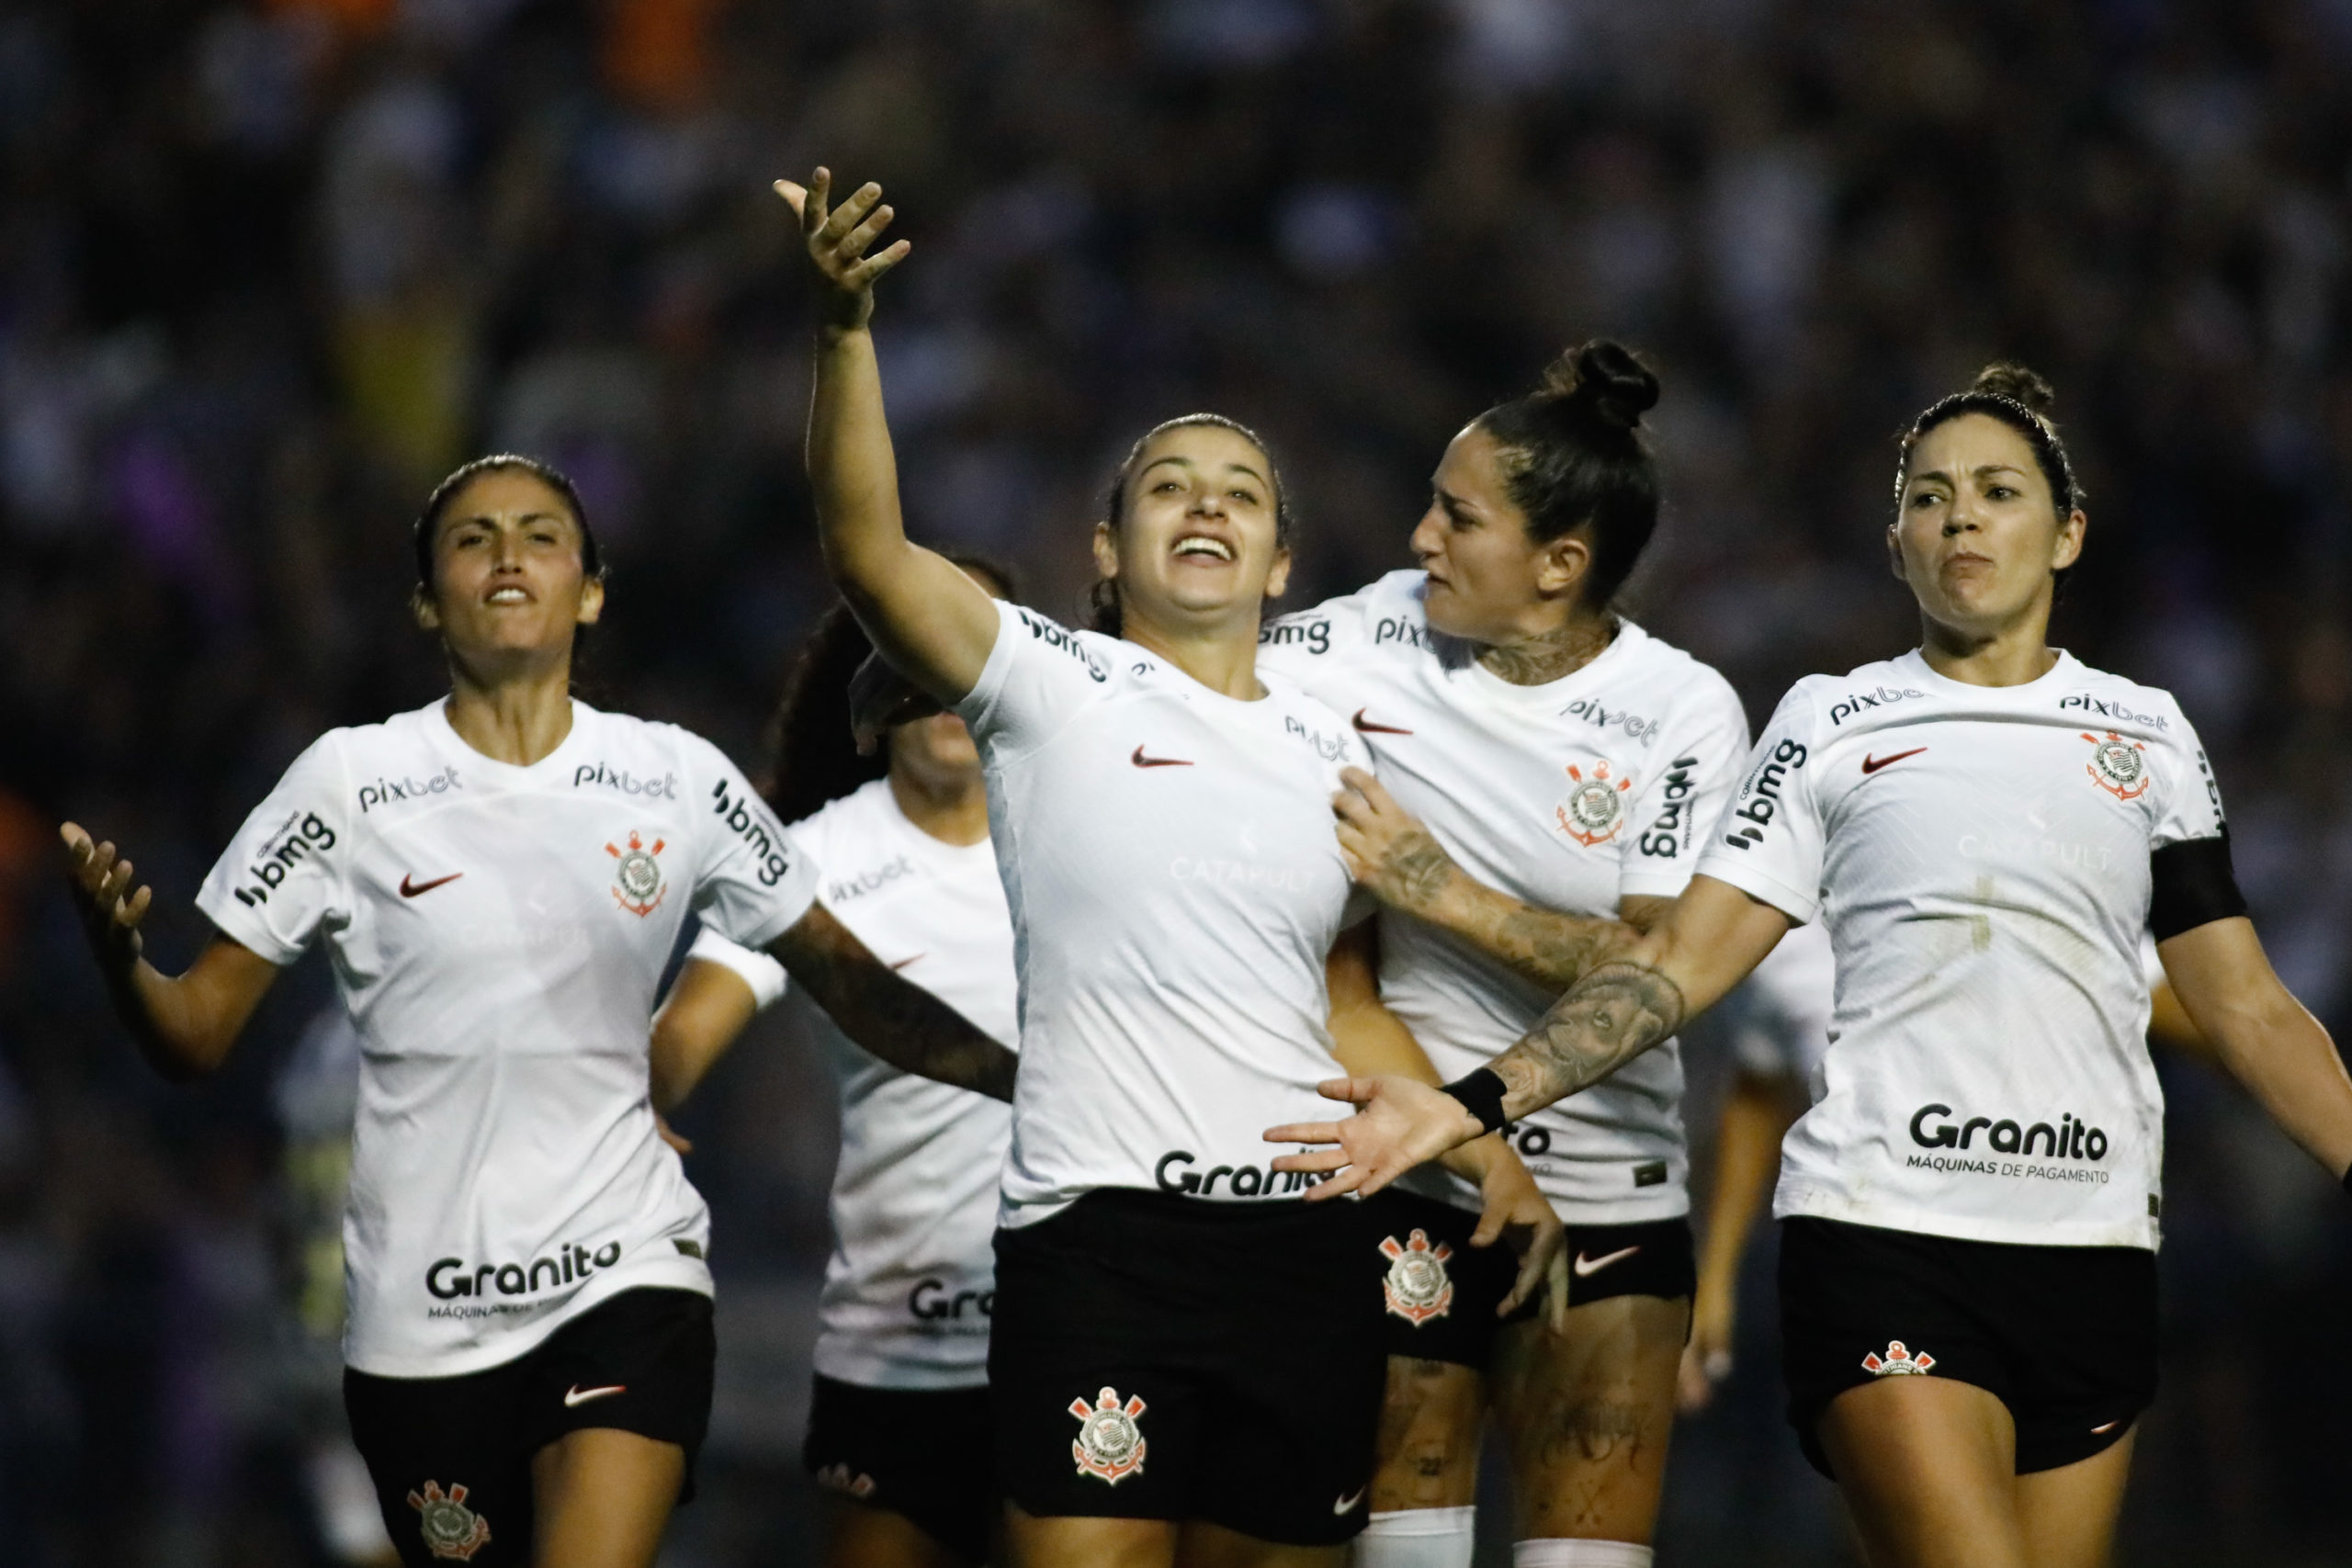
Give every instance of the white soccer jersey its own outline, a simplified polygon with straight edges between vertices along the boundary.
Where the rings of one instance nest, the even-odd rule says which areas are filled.
[[[1011,1109],[1001,1101],[900,1071],[855,1045],[818,1014],[842,1090],[841,1151],[830,1197],[834,1242],[820,1301],[815,1369],[825,1376],[865,1386],[909,1390],[983,1385],[994,1290],[993,1247],[999,1178],[1010,1135]],[[881,960],[1010,1047],[1018,1034],[1012,929],[990,841],[960,847],[940,841],[904,817],[887,780],[876,780],[786,829],[824,872],[819,899]],[[694,957],[769,967],[779,983],[781,967],[705,931],[691,951]]]
[[[1002,1195],[1001,1222],[1017,1227],[1044,1218],[1095,1188],[1154,1190],[1217,1201],[1296,1197],[1308,1179],[1269,1170],[1265,1127],[1333,1114],[1314,1086],[1345,1072],[1331,1055],[1324,965],[1351,899],[1329,807],[1342,767],[1369,763],[1343,720],[1275,674],[1260,702],[1226,698],[1135,643],[1069,629],[1032,611],[999,602],[1000,631],[978,683],[959,705],[986,763],[993,835],[1013,924],[1021,994],[1021,1065]]]
[[[1969,1239],[2057,1245],[2156,1246],[2162,1151],[2162,1098],[2143,1042],[2149,1006],[2140,952],[2150,908],[2153,850],[2223,832],[2220,795],[2192,729],[2170,695],[2086,667],[2066,654],[2040,680],[2007,689],[1967,685],[1938,675],[1917,652],[1838,677],[1811,676],[1789,692],[1754,752],[1739,795],[1712,833],[1698,868],[1806,921],[1819,909],[1836,949],[1836,1032],[1820,1071],[1816,1102],[1788,1136],[1774,1211]]]
[[[1605,651],[1576,672],[1540,686],[1515,686],[1477,664],[1472,646],[1431,633],[1423,613],[1424,573],[1395,571],[1360,592],[1270,624],[1261,635],[1261,665],[1290,675],[1349,720],[1378,761],[1380,779],[1473,876],[1535,907],[1612,917],[1626,896],[1674,897],[1689,881],[1700,839],[1736,784],[1748,737],[1744,713],[1729,684],[1713,670],[1626,621]],[[1673,1218],[1689,1211],[1680,1055],[1670,1042],[1595,1086],[1512,1125],[1508,1134],[1544,1190],[1573,1224],[1617,1225]],[[1381,914],[1382,998],[1448,1079],[1474,1070],[1520,1039],[1556,998],[1463,942],[1409,916]],[[1480,1206],[1476,1189],[1433,1166],[1408,1177],[1408,1184],[1473,1211]]]
[[[476,752],[450,728],[441,703],[373,725],[330,731],[299,758],[207,877],[197,903],[221,931],[275,963],[290,964],[314,938],[324,942],[364,1053],[345,1237],[350,1304],[345,1357],[359,1371],[400,1378],[456,1376],[513,1360],[570,1318],[631,1286],[709,1290],[707,1208],[658,1134],[648,1096],[649,1024],[657,986],[688,908],[741,942],[763,946],[797,920],[813,899],[816,874],[729,762],[708,742],[671,726],[603,713],[575,701],[571,732],[552,754],[525,768]]]
[[[1792,1077],[1817,1093],[1815,1073],[1827,1048],[1833,1027],[1836,962],[1828,932],[1818,924],[1807,924],[1792,928],[1754,972],[1697,1024],[1702,1029],[1713,1026],[1740,1068],[1757,1077]]]

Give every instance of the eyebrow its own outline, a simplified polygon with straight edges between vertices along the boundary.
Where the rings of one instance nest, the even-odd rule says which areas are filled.
[[[448,519],[447,525],[452,528],[474,525],[492,525],[498,520],[489,513],[454,515]],[[537,522],[562,522],[571,520],[565,513],[548,511],[537,511],[520,514],[515,521],[524,524]]]
[[[1154,460],[1138,472],[1138,477],[1163,464],[1174,464],[1192,469],[1197,467],[1191,458],[1179,455],[1171,454]],[[1246,464],[1230,463],[1227,467],[1250,476],[1262,485],[1270,485],[1270,481]]]
[[[1432,494],[1442,507],[1451,514],[1475,516],[1477,509],[1463,498],[1447,490],[1432,477],[1431,485]]]
[[[2025,470],[2018,466],[2003,463],[1991,463],[1979,466],[1970,472],[1980,479],[1991,474],[2007,472],[2024,476]],[[1941,469],[1930,469],[1913,475],[1911,483],[1930,479],[1951,483],[1951,476]]]

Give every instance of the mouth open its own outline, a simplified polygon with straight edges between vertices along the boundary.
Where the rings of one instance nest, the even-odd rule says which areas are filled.
[[[531,597],[527,591],[518,586],[508,585],[494,590],[485,597],[484,603],[492,604],[517,604],[530,603]]]
[[[1177,538],[1170,552],[1175,558],[1204,557],[1229,563],[1236,559],[1236,553],[1232,546],[1224,540],[1211,536],[1197,534],[1189,534]]]

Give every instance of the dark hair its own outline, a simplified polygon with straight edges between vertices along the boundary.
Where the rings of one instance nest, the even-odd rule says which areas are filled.
[[[433,549],[439,523],[460,492],[474,479],[488,473],[515,471],[530,474],[555,491],[568,508],[581,534],[583,574],[590,579],[601,578],[603,570],[597,544],[579,493],[570,479],[548,463],[518,454],[503,453],[484,456],[467,462],[445,478],[429,495],[413,525],[413,539],[419,589],[429,596],[434,589]]]
[[[850,684],[854,675],[874,649],[845,603],[836,599],[795,653],[786,677],[782,696],[770,726],[770,766],[761,792],[781,821],[796,822],[888,772],[887,747],[870,756],[858,753],[853,737]],[[948,551],[948,560],[991,583],[998,596],[1017,601],[1019,588],[1012,572],[995,561],[975,554]]]
[[[1286,547],[1292,541],[1295,517],[1272,447],[1255,430],[1227,416],[1204,412],[1167,420],[1148,430],[1136,441],[1114,475],[1103,502],[1102,520],[1115,532],[1125,520],[1127,486],[1145,450],[1158,437],[1174,429],[1209,426],[1233,432],[1255,446],[1267,459],[1269,482],[1275,495],[1276,547]],[[1088,590],[1086,620],[1090,629],[1114,637],[1122,635],[1123,613],[1115,578],[1098,578]]]
[[[1611,339],[1595,339],[1562,354],[1548,366],[1535,391],[1488,409],[1474,422],[1500,447],[1506,491],[1523,514],[1529,538],[1541,545],[1583,528],[1592,551],[1583,595],[1589,605],[1606,605],[1630,575],[1656,528],[1661,494],[1657,465],[1641,425],[1641,415],[1659,400],[1659,379],[1632,351]]]
[[[1921,412],[1900,438],[1894,496],[1898,521],[1917,446],[1932,429],[1968,413],[1981,413],[2005,423],[2025,438],[2052,492],[2054,513],[2061,525],[2086,499],[2050,412],[2055,401],[2054,390],[2043,378],[2019,363],[1997,361],[1984,367],[1968,389],[1946,396]],[[2074,567],[2053,569],[2055,586],[2062,592]]]

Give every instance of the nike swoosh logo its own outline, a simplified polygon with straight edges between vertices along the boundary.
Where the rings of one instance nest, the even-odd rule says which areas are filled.
[[[1876,759],[1867,754],[1861,764],[1861,771],[1865,775],[1869,775],[1893,763],[1921,753],[1928,749],[1923,746],[1891,755],[1883,759]]]
[[[1360,708],[1352,717],[1351,722],[1354,728],[1361,733],[1374,734],[1412,735],[1411,729],[1390,726],[1367,719],[1365,708]]]
[[[1359,1487],[1356,1491],[1335,1500],[1332,1508],[1333,1516],[1342,1516],[1352,1510],[1363,1498],[1366,1488]]]
[[[1138,768],[1149,768],[1173,766],[1188,766],[1194,765],[1190,760],[1148,757],[1140,744],[1130,758],[1133,765]]]
[[[458,879],[465,874],[461,872],[447,874],[421,884],[413,883],[411,874],[404,874],[398,891],[402,897],[414,897]]]
[[[564,1395],[563,1403],[568,1409],[598,1399],[625,1393],[627,1385],[613,1385],[582,1390],[577,1385],[573,1385]]]
[[[1637,1244],[1597,1258],[1589,1258],[1580,1251],[1574,1260],[1572,1266],[1574,1274],[1580,1278],[1596,1273],[1639,1252],[1642,1247]]]
[[[888,967],[894,972],[902,970],[923,957],[925,953],[919,953],[890,964]]]

